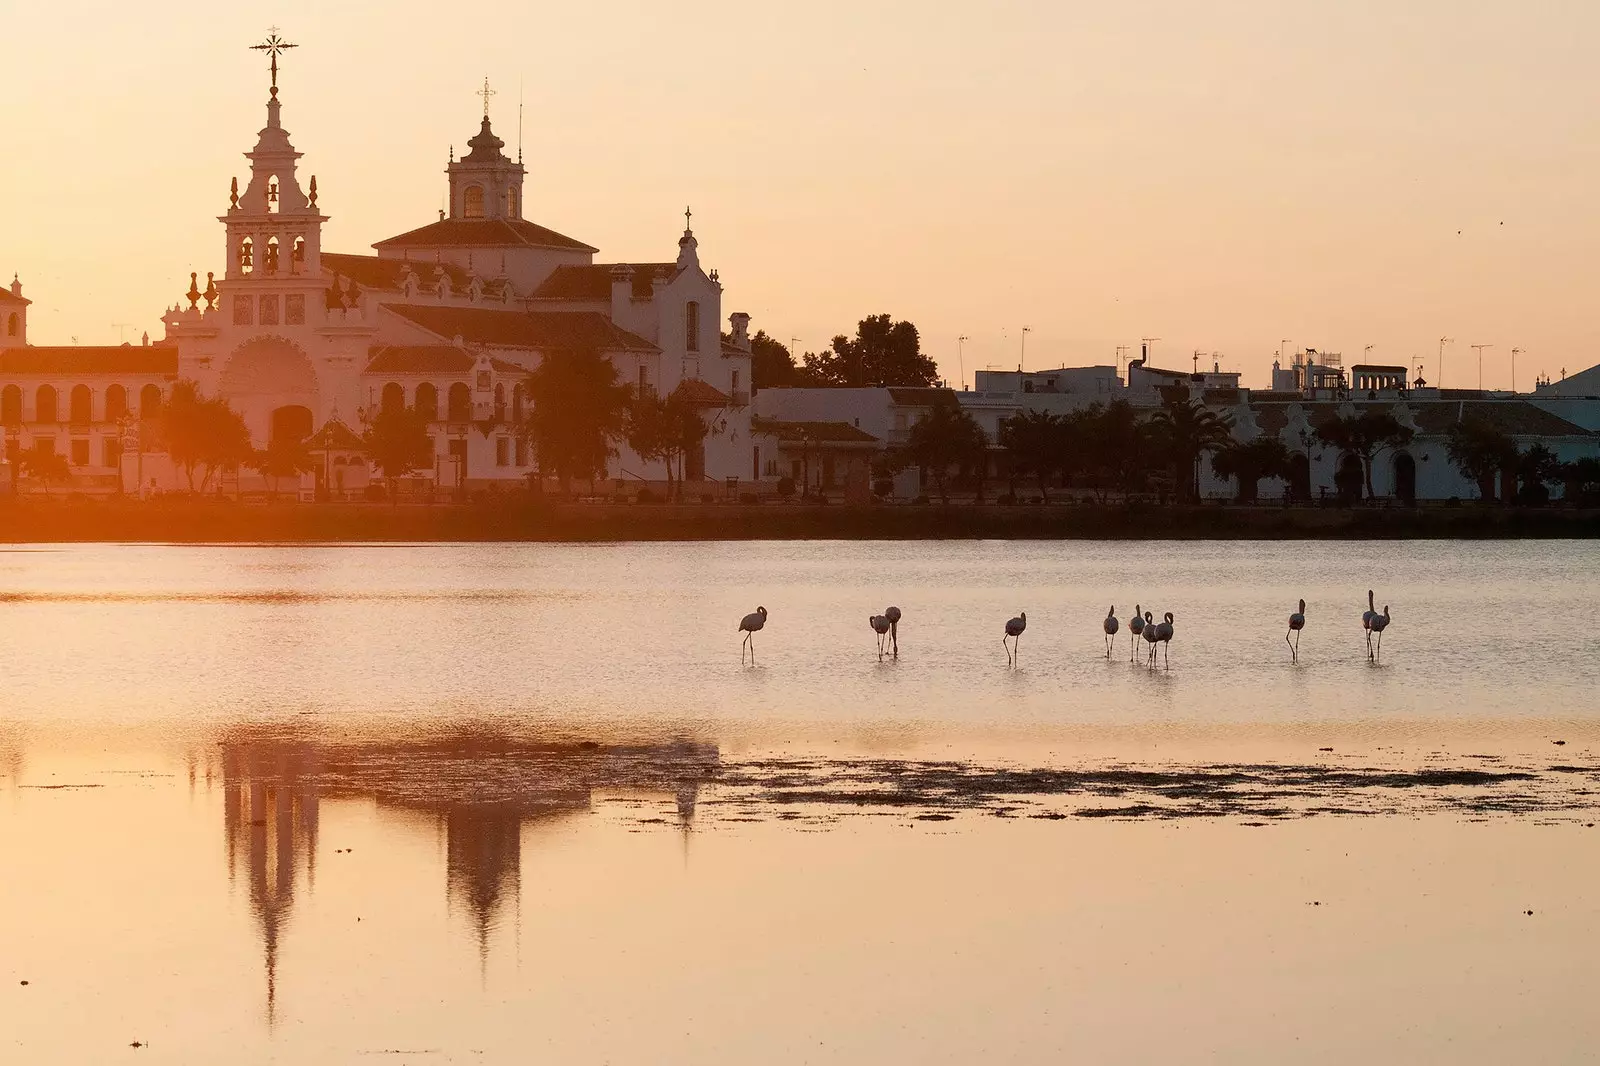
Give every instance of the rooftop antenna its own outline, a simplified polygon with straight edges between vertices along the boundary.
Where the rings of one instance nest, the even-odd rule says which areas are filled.
[[[1279,356],[1281,360],[1289,357],[1288,346],[1292,339],[1287,338],[1280,340],[1280,345]]]
[[[958,336],[958,365],[959,379],[963,392],[965,389],[964,362],[964,343],[971,338],[965,334]]]
[[[1515,376],[1515,362],[1517,354],[1523,354],[1524,350],[1518,347],[1511,348],[1511,394],[1516,395]]]
[[[120,323],[110,323],[111,328],[118,330],[119,334],[118,341],[119,345],[125,341],[125,330],[135,328],[134,324]]]
[[[1130,350],[1130,346],[1124,345],[1120,345],[1116,347],[1117,366],[1117,373],[1120,378],[1124,368],[1124,360],[1127,352]]]
[[[1443,383],[1442,364],[1444,349],[1446,345],[1453,342],[1453,338],[1445,337],[1441,337],[1439,343],[1438,366],[1438,371],[1436,387],[1442,390]]]
[[[1481,393],[1483,387],[1482,366],[1482,357],[1484,349],[1496,346],[1492,344],[1473,344],[1472,346],[1477,354],[1478,359],[1479,381],[1478,388]]]
[[[1147,362],[1150,357],[1150,345],[1151,345],[1161,340],[1161,338],[1153,337],[1143,337],[1141,340],[1143,346],[1142,351],[1142,360]]]
[[[1365,363],[1376,345],[1369,344],[1364,347],[1363,354],[1363,361]]]
[[[1019,374],[1025,369],[1026,336],[1031,332],[1031,327],[1023,326],[1021,332],[1021,344],[1018,369]]]
[[[518,138],[518,165],[523,164],[523,131],[524,97],[523,81],[519,79]]]

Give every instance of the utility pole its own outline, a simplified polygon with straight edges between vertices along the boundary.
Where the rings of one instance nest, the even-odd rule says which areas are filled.
[[[965,391],[964,360],[964,343],[971,338],[966,335],[960,335],[958,338],[958,369],[960,377],[959,382],[961,389]]]
[[[119,335],[118,340],[119,345],[125,341],[125,331],[131,328],[135,328],[133,324],[119,323],[112,323],[111,328],[118,330]]]
[[[1438,369],[1436,388],[1442,390],[1443,385],[1442,364],[1444,349],[1448,343],[1453,343],[1454,339],[1447,337],[1441,337],[1439,342]]]
[[[1511,348],[1511,392],[1514,397],[1516,395],[1515,376],[1515,366],[1516,356],[1523,353],[1525,351],[1518,347]]]
[[[1020,374],[1025,369],[1026,338],[1027,334],[1031,332],[1031,327],[1023,326],[1021,332],[1021,351],[1019,365],[1018,369]]]
[[[1374,349],[1375,345],[1369,344],[1364,347],[1363,356],[1363,362],[1365,363],[1370,356],[1370,354]]]
[[[1486,348],[1493,348],[1494,344],[1475,344],[1470,346],[1477,352],[1478,362],[1479,390],[1481,393],[1483,386],[1482,361],[1483,350]]]

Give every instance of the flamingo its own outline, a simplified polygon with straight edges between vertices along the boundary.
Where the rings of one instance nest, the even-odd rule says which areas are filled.
[[[1298,646],[1298,634],[1303,629],[1305,622],[1305,613],[1306,605],[1302,598],[1298,605],[1298,610],[1290,615],[1288,621],[1288,631],[1285,638],[1286,642],[1290,644],[1292,653],[1292,661],[1297,662]],[[1295,639],[1291,644],[1288,636],[1291,632],[1295,634]]]
[[[880,663],[883,659],[885,648],[885,639],[891,630],[892,624],[886,616],[882,615],[869,616],[869,624],[878,636],[878,651]]]
[[[1158,624],[1154,622],[1151,612],[1144,612],[1143,619],[1142,635],[1147,644],[1147,664],[1153,667],[1156,643],[1160,640]]]
[[[1141,612],[1141,605],[1136,604],[1135,612],[1129,622],[1130,634],[1130,663],[1134,661],[1134,649],[1146,625],[1146,618]]]
[[[1377,616],[1374,606],[1374,592],[1369,589],[1368,597],[1369,603],[1368,609],[1362,614],[1362,622],[1363,628],[1366,632],[1366,637],[1369,654],[1369,660],[1372,656],[1372,641],[1371,636],[1373,619]]]
[[[888,606],[883,615],[887,620],[890,627],[890,637],[892,644],[894,657],[898,658],[897,624],[902,617],[901,609],[896,606]]]
[[[1026,612],[1019,612],[1019,616],[1008,620],[1005,625],[1005,633],[1002,642],[1007,649],[1008,661],[1013,667],[1018,659],[1011,646],[1006,644],[1007,638],[1013,639],[1019,647],[1020,635],[1024,632],[1026,625]]]
[[[1371,631],[1378,635],[1376,650],[1373,658],[1373,662],[1381,662],[1381,644],[1382,634],[1391,621],[1389,606],[1385,605],[1383,612],[1379,614],[1374,614],[1371,620]]]
[[[1162,645],[1164,664],[1170,668],[1169,654],[1168,649],[1174,633],[1174,617],[1171,611],[1164,614],[1164,621],[1155,627],[1157,632],[1156,640]],[[1154,650],[1152,646],[1152,664],[1153,666]]]
[[[1105,635],[1106,659],[1110,659],[1114,643],[1114,638],[1119,629],[1119,622],[1115,615],[1115,609],[1113,605],[1103,623],[1103,630]]]
[[[755,657],[753,642],[753,634],[763,629],[768,616],[768,610],[763,606],[758,606],[756,612],[747,615],[741,620],[738,629],[745,634],[741,655],[741,663],[744,663],[744,648],[748,647],[751,665],[754,665]]]

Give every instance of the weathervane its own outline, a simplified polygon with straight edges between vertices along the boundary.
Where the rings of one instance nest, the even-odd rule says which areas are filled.
[[[484,81],[484,89],[474,94],[482,96],[484,103],[484,118],[489,119],[489,112],[490,98],[494,95],[498,95],[497,91],[490,88],[490,84],[487,76]]]
[[[299,46],[282,40],[278,26],[269,27],[269,34],[265,42],[261,44],[250,46],[252,50],[265,51],[270,57],[271,87],[271,95],[275,97],[277,93],[276,81],[278,70],[277,58],[283,51]]]

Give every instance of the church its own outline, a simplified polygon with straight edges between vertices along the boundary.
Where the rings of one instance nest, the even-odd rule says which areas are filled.
[[[188,291],[163,317],[165,336],[136,345],[47,347],[27,343],[27,307],[20,279],[0,291],[0,410],[13,486],[17,485],[18,457],[36,446],[67,457],[73,491],[158,493],[188,487],[161,451],[158,412],[177,381],[193,381],[205,396],[222,396],[243,418],[258,449],[286,437],[306,441],[319,468],[301,488],[349,498],[372,478],[361,452],[362,429],[380,410],[402,405],[424,412],[435,444],[433,466],[406,480],[403,493],[461,493],[525,484],[538,468],[523,435],[526,378],[544,360],[577,350],[599,351],[637,395],[679,395],[697,407],[710,430],[702,450],[684,460],[686,483],[712,493],[760,466],[751,435],[749,315],[732,314],[722,331],[722,284],[701,266],[690,215],[673,257],[650,262],[596,262],[599,249],[524,218],[523,163],[508,157],[487,112],[462,157],[448,159],[449,205],[435,220],[376,243],[373,256],[323,250],[323,210],[316,176],[301,180],[300,156],[282,123],[277,58],[288,45],[274,34],[260,49],[272,56],[265,125],[249,153],[244,186],[235,178],[222,216],[226,252],[221,270],[191,276]],[[605,489],[625,493],[668,479],[664,463],[643,461],[619,441]],[[227,486],[249,492],[262,480],[245,470]]]

